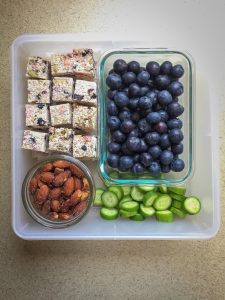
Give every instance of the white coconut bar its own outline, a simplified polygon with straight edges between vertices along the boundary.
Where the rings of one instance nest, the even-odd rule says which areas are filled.
[[[86,132],[88,132],[93,131],[96,127],[96,121],[97,111],[96,107],[84,106],[76,104],[74,104],[73,107],[73,127],[76,128],[80,129]]]
[[[49,79],[50,77],[50,63],[49,61],[38,56],[32,56],[28,58],[28,62],[27,66],[26,77],[30,78],[43,79]]]
[[[26,124],[27,127],[41,128],[46,127],[50,125],[49,110],[48,105],[44,104],[26,104],[25,106]]]
[[[24,130],[23,141],[22,148],[24,149],[42,152],[47,152],[48,140],[48,133],[32,131],[30,130]]]
[[[73,91],[74,87],[74,82],[72,78],[60,77],[56,77],[53,79],[52,94],[52,100],[56,102],[72,102]]]
[[[73,130],[68,128],[58,128],[50,127],[49,130],[49,151],[63,152],[66,153],[72,154],[72,150],[73,134]]]
[[[84,159],[92,159],[96,157],[96,151],[97,139],[95,136],[85,135],[74,135],[73,144],[73,155],[75,158]]]
[[[28,79],[28,103],[45,103],[49,104],[50,102],[50,89],[51,81],[49,80],[44,80]]]
[[[51,125],[53,126],[72,125],[72,109],[71,104],[67,103],[63,104],[55,105],[50,106],[50,111]]]
[[[96,106],[97,104],[96,86],[96,82],[90,81],[80,80],[76,80],[75,83],[75,87],[74,94],[73,98],[75,102],[81,104],[85,105]]]

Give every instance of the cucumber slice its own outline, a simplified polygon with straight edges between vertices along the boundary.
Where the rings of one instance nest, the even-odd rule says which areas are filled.
[[[172,207],[171,206],[170,211],[181,218],[184,218],[186,214],[181,210],[174,207]]]
[[[142,185],[138,185],[138,187],[141,191],[145,192],[152,191],[156,191],[156,187],[154,186],[152,186],[148,185],[150,186]]]
[[[121,208],[121,205],[124,203],[129,201],[133,201],[132,197],[130,195],[126,195],[128,196],[124,196],[120,201],[119,204],[119,208]]]
[[[170,197],[178,201],[182,201],[182,202],[187,198],[183,195],[175,194],[176,193],[170,192],[169,193]]]
[[[154,215],[155,213],[155,209],[152,207],[147,207],[142,204],[140,206],[140,212],[143,216],[148,217],[150,217]]]
[[[123,190],[123,195],[125,196],[130,195],[131,191],[131,187],[129,186],[121,186],[122,192]]]
[[[102,207],[100,210],[100,214],[103,219],[108,220],[113,220],[117,218],[118,216],[118,210],[114,208],[108,208]]]
[[[129,218],[132,220],[135,221],[144,221],[145,219],[145,217],[141,214],[139,213]]]
[[[136,215],[137,213],[137,211],[131,211],[133,212],[129,211],[126,211],[122,209],[120,209],[119,213],[121,217],[128,218]]]
[[[121,173],[121,178],[124,179],[135,179],[135,178],[134,174],[130,172],[125,172],[127,173]]]
[[[186,191],[186,188],[183,186],[170,186],[172,187],[168,187],[168,190],[176,194],[181,195],[185,195]]]
[[[106,191],[102,194],[101,198],[103,205],[107,208],[115,208],[118,204],[119,201],[116,194],[114,192],[110,191]]]
[[[166,210],[162,211],[156,211],[156,217],[158,221],[163,222],[172,222],[174,221],[173,217],[173,213],[169,210]]]
[[[102,202],[101,198],[102,194],[106,191],[104,189],[100,188],[96,188],[96,192],[94,201],[94,205],[97,206],[102,206]]]
[[[131,197],[134,199],[132,200],[138,201],[142,201],[144,196],[144,194],[140,189],[135,186],[133,188],[132,186],[131,193]]]
[[[159,190],[160,192],[165,194],[166,193],[168,192],[167,186],[164,184],[163,184],[159,186]]]
[[[121,208],[122,210],[131,211],[131,212],[135,211],[137,212],[139,208],[139,204],[137,202],[133,201],[130,201],[122,203]]]
[[[150,191],[144,195],[143,202],[146,207],[148,207],[152,206],[155,200],[159,195],[157,192],[153,191]]]
[[[123,191],[121,187],[119,186],[109,186],[108,189],[108,191],[110,191],[116,194],[116,195],[119,201],[120,200],[121,200],[123,196]]]
[[[158,211],[162,211],[166,210],[171,206],[172,200],[170,196],[166,194],[161,194],[160,196],[156,198],[153,204],[153,207]]]
[[[178,209],[182,209],[183,207],[183,203],[180,201],[176,200],[172,200],[172,207],[174,207]]]
[[[112,171],[109,173],[109,177],[113,178],[114,179],[119,179],[119,175],[117,171]]]
[[[194,215],[200,212],[201,208],[201,204],[198,198],[191,196],[193,197],[189,197],[185,199],[184,204],[184,208],[188,214]]]

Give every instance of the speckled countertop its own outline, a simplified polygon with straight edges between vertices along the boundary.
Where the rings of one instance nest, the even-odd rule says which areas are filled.
[[[0,168],[1,172],[0,181],[1,190],[0,195],[0,234],[1,238],[0,249],[0,299],[8,300],[33,299],[134,299],[160,299],[187,300],[191,299],[218,300],[225,300],[225,229],[222,218],[221,229],[216,237],[208,241],[75,241],[27,242],[15,237],[10,225],[10,186],[11,182],[10,167],[10,81],[9,48],[15,37],[24,33],[83,32],[104,32],[109,39],[113,36],[119,39],[142,37],[149,40],[153,46],[172,45],[189,50],[196,59],[197,67],[204,76],[208,86],[211,99],[219,98],[221,109],[220,153],[221,163],[221,216],[225,213],[224,199],[225,144],[224,115],[224,93],[225,65],[224,57],[225,47],[224,29],[225,25],[224,13],[225,1],[182,0],[178,1],[140,1],[64,0],[29,0],[25,1],[1,0],[0,5],[0,83],[1,119]]]

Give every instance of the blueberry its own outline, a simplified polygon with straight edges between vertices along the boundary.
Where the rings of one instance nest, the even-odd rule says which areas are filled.
[[[133,121],[129,120],[124,120],[121,125],[120,128],[120,130],[124,133],[130,133],[132,130],[133,129],[135,128],[135,123],[134,125]]]
[[[147,122],[151,124],[153,124],[157,123],[161,121],[161,117],[159,113],[157,112],[150,112],[146,117]]]
[[[152,109],[142,109],[144,108],[140,109],[139,107],[139,110],[138,110],[142,118],[146,118],[147,115],[151,112],[152,112]]]
[[[154,123],[153,130],[155,131],[162,134],[163,133],[167,133],[168,129],[166,123],[161,121],[159,122],[155,124]]]
[[[167,110],[168,115],[169,113],[170,118],[175,118],[181,115],[181,113],[182,115],[184,111],[184,107],[180,104],[177,102],[172,102],[172,103],[168,105]]]
[[[140,96],[144,96],[148,93],[150,89],[149,90],[149,86],[142,86],[140,89]]]
[[[172,67],[172,63],[169,61],[165,61],[161,64],[160,69],[160,73],[163,75],[170,75],[170,74]]]
[[[139,128],[137,127],[133,129],[132,129],[130,133],[129,132],[128,137],[141,137],[142,134]]]
[[[132,61],[128,63],[128,71],[133,72],[136,74],[138,74],[140,71],[140,64],[136,61]]]
[[[114,142],[110,142],[108,145],[108,151],[111,153],[115,154],[119,153],[121,146],[119,143]]]
[[[110,90],[115,90],[119,89],[122,85],[122,81],[121,77],[117,74],[113,74],[115,73],[108,75],[106,79],[106,84],[112,89]]]
[[[139,73],[138,74],[136,80],[138,84],[142,86],[147,85],[150,78],[150,76],[148,72],[143,70],[144,71],[142,71]]]
[[[142,174],[145,170],[144,166],[141,164],[137,162],[137,163],[134,164],[132,168],[132,172],[135,174]]]
[[[112,69],[111,69],[108,74],[110,74],[114,73],[115,75],[115,71]]]
[[[107,161],[109,166],[113,168],[117,168],[118,166],[119,159],[119,155],[115,154],[111,154],[109,153],[107,157]]]
[[[140,148],[138,150],[139,154],[140,153],[147,151],[148,147],[146,143],[143,139],[140,139]]]
[[[144,117],[143,119],[142,119],[138,122],[138,126],[141,131],[141,132],[146,133],[150,131],[151,130],[151,126],[149,124]]]
[[[172,171],[176,172],[180,172],[184,169],[185,165],[184,161],[180,159],[174,159],[171,163],[171,167]]]
[[[107,110],[109,115],[114,116],[118,115],[118,110],[116,104],[113,102],[115,101],[109,100],[107,104]]]
[[[170,82],[170,80],[169,76],[165,75],[158,75],[155,80],[155,83],[159,90],[161,90],[165,89],[169,86]]]
[[[159,146],[163,149],[168,149],[166,148],[170,147],[171,144],[170,141],[168,134],[162,134],[160,137]]]
[[[137,152],[139,150],[140,146],[140,138],[132,136],[133,137],[128,137],[126,142],[128,150],[135,152]]]
[[[109,89],[107,93],[108,98],[112,100],[114,100],[115,95],[117,92],[117,90],[113,90]]]
[[[167,121],[169,117],[167,112],[163,110],[159,110],[158,113],[159,113],[161,117],[161,121],[166,122]]]
[[[183,148],[184,148],[182,143],[178,144],[175,144],[171,146],[171,151],[172,151],[174,155],[178,155],[183,153]]]
[[[170,150],[163,150],[160,156],[160,162],[164,165],[169,165],[172,161],[174,157],[173,154]]]
[[[160,174],[161,170],[160,164],[156,162],[152,162],[149,167],[148,169],[151,174],[151,175],[156,176]]]
[[[121,108],[122,107],[126,107],[124,106],[128,105],[129,101],[129,99],[127,95],[123,92],[119,92],[115,95],[114,100],[116,105]]]
[[[140,98],[138,103],[138,107],[144,110],[147,110],[152,108],[152,100],[146,96],[144,96]]]
[[[113,141],[120,143],[123,143],[126,139],[126,135],[119,130],[117,130],[112,133],[112,137]]]
[[[122,74],[126,72],[127,70],[127,63],[122,59],[118,59],[114,62],[113,67],[114,71],[117,73]]]
[[[154,89],[154,80],[149,79],[151,80],[148,81],[148,85],[151,91],[152,90]]]
[[[183,134],[181,130],[177,128],[173,128],[175,129],[170,130],[169,134],[169,138],[171,142],[171,143],[175,144],[179,144],[183,139],[184,138]]]
[[[126,142],[124,142],[121,147],[121,151],[123,154],[124,155],[133,155],[133,152],[128,149],[127,146]]]
[[[130,169],[133,165],[133,158],[130,156],[124,155],[126,156],[121,156],[119,160],[119,166],[118,166],[120,171],[126,171]]]
[[[161,106],[166,106],[172,102],[173,100],[172,96],[167,90],[163,90],[159,92],[157,96],[158,102]]]
[[[174,118],[176,119],[172,119],[168,120],[167,125],[169,129],[172,129],[177,128],[181,129],[183,125],[182,121],[180,119]]]
[[[129,92],[128,87],[125,88],[121,91],[123,92],[128,96],[129,96]]]
[[[160,66],[157,62],[153,61],[151,61],[147,63],[146,68],[146,69],[151,76],[155,76],[159,75],[160,70]]]
[[[119,128],[121,123],[118,117],[114,116],[110,116],[107,121],[107,123],[110,129],[114,131],[115,130]]]
[[[151,146],[154,145],[158,144],[158,143],[160,139],[160,135],[156,132],[150,132],[145,135],[145,140],[147,144]]]
[[[133,83],[135,82],[136,78],[136,77],[135,73],[131,72],[127,72],[122,75],[122,80],[124,84],[124,85],[128,86]]]
[[[128,104],[128,107],[132,110],[136,110],[138,107],[139,98],[131,98]]]
[[[183,76],[184,72],[184,71],[183,67],[179,64],[178,64],[174,66],[173,66],[171,71],[171,75],[176,78],[179,78]]]
[[[120,112],[118,116],[121,121],[123,121],[127,119],[130,119],[131,118],[131,114],[130,111],[126,110],[124,110]]]
[[[158,91],[151,91],[147,93],[146,96],[152,100],[152,105],[156,105],[157,103],[157,99]]]
[[[149,153],[145,152],[141,154],[140,157],[140,161],[139,159],[140,163],[141,163],[146,167],[150,166],[151,162],[153,161],[152,157]]]
[[[134,83],[132,83],[129,87],[128,92],[130,97],[135,97],[139,96],[140,92],[140,86],[138,84]]]
[[[163,165],[162,163],[161,168],[162,173],[169,173],[171,169],[170,170],[170,165]]]
[[[177,81],[172,81],[168,88],[168,89],[172,95],[176,97],[181,95],[183,92],[183,86],[181,82]]]
[[[136,163],[139,162],[140,156],[140,154],[137,154],[133,156],[133,160],[135,164]]]
[[[157,145],[153,145],[155,146],[151,146],[148,150],[148,151],[151,155],[153,159],[157,159],[160,155],[162,151],[160,147]]]
[[[136,112],[131,113],[131,120],[136,123],[141,119],[141,117],[140,113],[136,111]]]

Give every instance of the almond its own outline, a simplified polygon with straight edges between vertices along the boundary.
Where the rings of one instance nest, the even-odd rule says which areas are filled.
[[[40,175],[41,182],[42,181],[46,183],[52,183],[55,177],[53,173],[49,172],[42,172]]]
[[[89,195],[89,192],[85,191],[82,191],[82,193],[80,201],[84,201],[88,199]]]
[[[31,194],[35,194],[35,193],[37,189],[37,185],[38,181],[35,177],[31,179],[29,186],[29,190]]]
[[[42,203],[45,201],[46,201],[47,198],[49,194],[49,187],[46,185],[44,185],[40,187],[41,188],[37,190],[35,196],[35,198],[37,202]]]
[[[87,178],[84,177],[82,180],[83,186],[83,190],[86,191],[90,191],[90,186],[88,181]]]
[[[47,162],[49,163],[46,163],[42,166],[41,171],[44,172],[48,172],[52,170],[53,168],[53,164],[51,162]]]
[[[57,175],[63,172],[65,170],[60,168],[55,168],[54,173],[56,175]]]
[[[73,177],[69,177],[65,182],[63,187],[63,191],[64,195],[68,197],[69,196],[74,192],[74,181]]]
[[[69,168],[70,166],[70,162],[63,160],[57,160],[53,162],[53,166],[56,168],[64,169],[65,168]]]
[[[74,177],[74,189],[77,190],[77,189],[81,190],[82,188],[82,183],[80,179],[76,177]]]
[[[60,212],[65,213],[63,212],[68,212],[69,208],[72,206],[70,198],[69,200],[68,198],[65,202],[64,200],[60,207]]]
[[[81,190],[76,190],[72,195],[70,199],[71,203],[71,205],[75,205],[80,202],[82,195],[82,194]]]
[[[50,207],[51,209],[50,205],[50,201],[48,200],[46,201],[45,201],[42,207],[42,211],[46,216],[50,211]]]
[[[87,203],[85,202],[81,202],[79,203],[75,206],[73,210],[73,214],[77,215],[84,211],[86,209],[87,205]]]
[[[50,200],[54,199],[58,199],[60,197],[61,193],[61,188],[58,187],[56,188],[51,189],[49,195],[49,199],[52,199]]]
[[[52,200],[51,203],[51,208],[54,212],[58,212],[60,209],[60,202],[57,200]]]
[[[70,165],[70,169],[73,175],[78,176],[76,177],[80,178],[84,177],[84,175],[83,171],[79,170],[81,169],[79,168],[73,164],[71,163]]]
[[[63,220],[67,220],[71,218],[72,216],[68,213],[60,213],[58,214],[59,218],[59,219]]]
[[[52,183],[53,183],[54,186],[59,187],[57,186],[62,186],[63,184],[67,179],[67,178],[71,176],[71,174],[70,170],[67,170],[63,172],[55,176],[55,177]]]
[[[44,185],[45,185],[44,181],[43,183],[39,178],[37,183],[39,188]]]
[[[58,219],[59,218],[58,213],[54,212],[50,212],[48,215],[49,218],[52,219]]]

